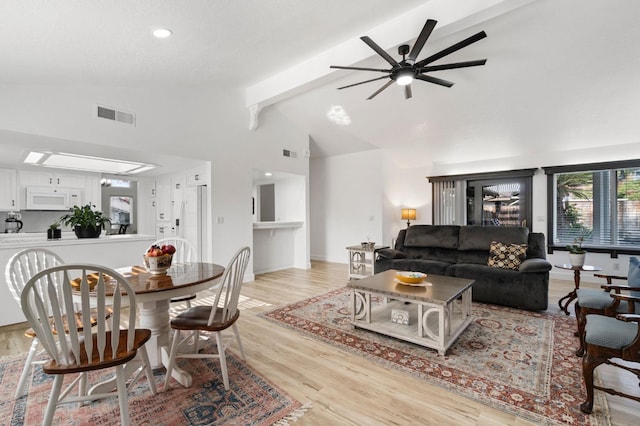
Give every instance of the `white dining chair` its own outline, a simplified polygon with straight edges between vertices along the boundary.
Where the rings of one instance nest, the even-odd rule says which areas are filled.
[[[121,425],[130,425],[129,416],[125,365],[139,355],[144,367],[137,371],[129,385],[133,385],[144,371],[152,394],[156,395],[156,388],[145,345],[152,335],[150,330],[136,328],[136,299],[135,292],[124,276],[114,270],[97,265],[75,264],[65,264],[45,269],[35,274],[26,284],[21,294],[21,305],[24,313],[50,358],[43,365],[43,373],[55,376],[43,420],[43,425],[51,425],[58,404],[92,401],[118,396]],[[67,396],[71,388],[62,389],[64,379],[67,374],[86,373],[109,368],[115,368],[117,392],[81,394],[75,398]],[[77,303],[85,313],[95,306],[97,323],[94,328],[89,315],[78,317]],[[81,321],[81,327],[70,327],[66,333],[57,333],[72,317]],[[111,327],[107,327],[106,312],[112,308]]]
[[[241,340],[236,323],[240,313],[237,307],[243,278],[250,255],[250,247],[244,247],[236,252],[224,272],[219,285],[216,289],[215,299],[211,305],[203,306],[196,306],[179,313],[171,322],[171,328],[174,330],[163,390],[168,390],[172,372],[178,358],[219,358],[225,390],[229,390],[229,383],[225,351],[234,340],[237,342],[241,357],[244,361],[245,357]],[[209,332],[215,335],[217,347],[217,354],[200,353],[197,346],[200,332]],[[180,347],[194,341],[196,348],[187,352],[180,352]],[[232,327],[233,333],[229,335],[223,335],[222,332]],[[181,336],[183,331],[188,332],[186,336]]]
[[[50,267],[60,265],[64,263],[61,257],[54,252],[46,249],[24,249],[14,254],[9,260],[5,268],[5,280],[14,299],[19,306],[21,302],[21,295],[24,288],[29,279],[38,272]],[[16,399],[23,395],[27,378],[31,372],[34,366],[43,362],[34,360],[36,354],[39,346],[39,340],[32,328],[25,331],[25,336],[32,340],[16,389],[15,394]]]
[[[160,246],[172,244],[176,249],[172,259],[172,263],[177,263],[194,262],[199,260],[197,251],[188,240],[178,237],[168,237],[156,241],[152,244]],[[191,307],[191,300],[196,299],[197,295],[192,293],[184,296],[173,298],[169,301],[172,303],[176,303],[185,302],[187,309]]]

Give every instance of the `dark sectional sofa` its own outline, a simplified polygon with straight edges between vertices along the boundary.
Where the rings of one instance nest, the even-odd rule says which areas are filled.
[[[374,268],[375,273],[391,269],[475,279],[472,292],[474,301],[501,305],[530,310],[546,310],[548,305],[548,294],[549,272],[553,266],[546,260],[544,233],[530,233],[527,227],[493,226],[418,225],[400,231],[394,247],[380,250]],[[516,270],[488,266],[491,242],[526,245],[526,257]]]

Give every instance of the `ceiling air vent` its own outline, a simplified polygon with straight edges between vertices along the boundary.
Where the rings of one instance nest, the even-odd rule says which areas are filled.
[[[111,108],[103,106],[97,105],[97,117],[109,120],[116,121],[132,125],[136,124],[135,123],[135,115],[133,114],[121,111]]]
[[[296,152],[285,149],[283,149],[283,156],[293,158],[297,158],[297,154]]]

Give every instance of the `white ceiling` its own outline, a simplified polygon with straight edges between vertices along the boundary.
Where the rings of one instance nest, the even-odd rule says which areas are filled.
[[[33,0],[3,0],[0,4],[0,51],[2,55],[0,83],[17,84],[77,84],[131,86],[168,85],[213,85],[220,84],[244,87],[259,81],[348,38],[360,35],[363,31],[419,4],[425,0],[321,0],[108,0],[65,1]],[[174,32],[174,36],[164,41],[152,37],[151,30],[165,26]]]
[[[556,127],[570,111],[556,111],[551,107],[557,98],[583,96],[585,105],[628,81],[624,70],[640,67],[640,56],[627,48],[640,38],[640,27],[635,22],[640,13],[640,2],[629,0],[506,0],[346,0],[134,0],[87,1],[1,0],[0,5],[0,84],[53,84],[128,86],[215,86],[258,87],[303,68],[299,64],[312,64],[314,57],[330,58],[330,64],[386,67],[386,63],[357,38],[367,34],[396,58],[398,44],[413,43],[427,17],[440,21],[418,60],[484,29],[488,37],[441,60],[436,63],[488,58],[487,66],[440,72],[437,76],[456,83],[451,89],[420,81],[413,84],[413,98],[405,101],[402,90],[394,84],[371,101],[364,100],[384,83],[375,82],[339,91],[335,88],[374,77],[369,72],[331,71],[325,65],[300,83],[264,97],[266,108],[275,108],[311,135],[313,156],[326,156],[379,148],[393,150],[410,167],[424,155],[439,163],[456,156],[460,161],[472,161],[486,151],[486,141],[506,142],[499,155],[527,155],[526,149],[509,140],[513,127],[521,134],[529,128],[534,139],[536,122]],[[332,105],[341,105],[351,117],[352,124],[343,127],[330,122],[325,115]],[[151,29],[169,27],[175,35],[166,41],[152,38]],[[492,13],[478,13],[477,4],[483,4]],[[592,90],[583,90],[586,82],[594,82]],[[407,16],[416,21],[406,26]],[[343,51],[352,47],[352,56]],[[528,115],[536,120],[522,120]]]

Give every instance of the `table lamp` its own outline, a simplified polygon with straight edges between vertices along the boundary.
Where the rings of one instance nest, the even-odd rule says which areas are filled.
[[[403,220],[407,220],[407,229],[410,225],[410,220],[415,220],[416,218],[416,209],[402,209],[401,215],[401,219]]]

